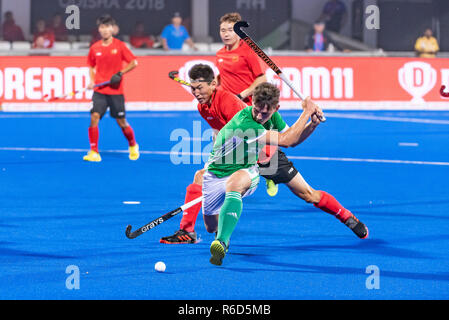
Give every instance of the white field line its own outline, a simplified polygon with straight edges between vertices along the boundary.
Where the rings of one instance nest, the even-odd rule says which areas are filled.
[[[332,118],[343,118],[348,119],[371,120],[383,121],[394,122],[398,122],[417,123],[436,124],[440,124],[449,125],[449,120],[426,119],[418,118],[389,117],[383,116],[365,115],[351,114],[347,114],[331,113],[327,112],[325,117]]]
[[[401,142],[397,144],[400,146],[403,147],[417,147],[420,145],[417,143]]]
[[[402,164],[425,165],[445,166],[449,166],[449,162],[422,161],[412,160],[402,160],[380,159],[361,158],[333,157],[297,156],[288,156],[289,159],[300,160],[327,161],[350,162],[376,163],[393,164]],[[89,149],[51,148],[36,148],[14,147],[0,147],[0,151],[15,151],[38,152],[75,152],[80,153],[87,152]],[[181,152],[159,151],[149,151],[141,150],[140,154],[157,155],[179,155],[202,156],[208,156],[208,153],[194,152]],[[128,153],[128,150],[101,150],[101,153]]]
[[[449,120],[428,119],[420,118],[398,117],[377,116],[373,115],[353,114],[346,114],[326,112],[326,117],[331,118],[353,119],[358,120],[372,120],[376,121],[399,122],[413,123],[436,124],[449,125]],[[6,113],[0,114],[0,119],[17,118],[15,119],[25,118],[23,119],[32,118],[88,118],[89,114],[87,112],[84,114],[66,114],[62,113],[36,114],[8,114]],[[127,117],[132,118],[164,118],[185,117],[185,114],[171,111],[167,111],[167,113],[163,112],[151,113],[140,113],[134,114],[131,112],[127,114]],[[290,116],[288,113],[286,116]]]

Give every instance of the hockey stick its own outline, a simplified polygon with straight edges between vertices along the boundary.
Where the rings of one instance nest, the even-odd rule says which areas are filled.
[[[71,97],[78,93],[83,92],[87,90],[87,88],[83,88],[83,89],[75,91],[65,94],[61,96],[50,98],[48,94],[44,95],[43,99],[48,102],[54,101],[67,98],[67,97]],[[110,81],[107,81],[94,85],[93,89],[94,88],[95,88],[103,86],[110,84]]]
[[[186,86],[191,87],[191,84],[188,82],[181,79],[176,75],[178,75],[178,71],[171,71],[168,76],[173,80],[176,82],[177,82]],[[210,81],[202,80],[197,81],[200,82],[208,82]]]
[[[249,27],[248,22],[244,21],[239,21],[235,23],[233,28],[235,33],[244,41],[245,41],[252,50],[272,69],[292,90],[301,100],[305,99],[304,95],[297,90],[295,88],[288,78],[287,79],[280,68],[273,62],[271,58],[267,56],[263,50],[240,28],[245,27]],[[324,116],[319,119],[322,122],[326,121],[326,118]]]
[[[190,88],[190,83],[183,80],[178,77],[178,71],[173,71],[169,72],[169,77],[173,80],[177,82],[186,86],[189,86]]]
[[[181,206],[174,210],[169,212],[154,220],[148,223],[135,231],[131,232],[132,226],[128,225],[125,232],[127,238],[133,239],[148,231],[166,221],[183,211],[202,201],[203,196],[201,196]]]

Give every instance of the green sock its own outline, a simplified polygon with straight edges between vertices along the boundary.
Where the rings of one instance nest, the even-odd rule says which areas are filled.
[[[225,200],[221,208],[219,216],[218,226],[218,230],[217,239],[221,240],[228,246],[230,238],[241,215],[242,211],[242,198],[240,193],[232,191],[230,192],[226,192]]]

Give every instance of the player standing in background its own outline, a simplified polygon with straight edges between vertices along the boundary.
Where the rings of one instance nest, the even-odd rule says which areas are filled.
[[[92,96],[93,106],[91,110],[91,121],[88,133],[90,144],[90,150],[83,159],[87,161],[99,162],[101,159],[98,149],[99,132],[98,123],[104,115],[109,107],[111,117],[115,118],[129,144],[129,158],[136,161],[140,156],[133,129],[126,120],[125,115],[125,102],[123,92],[123,85],[122,76],[136,67],[137,63],[136,59],[125,43],[113,37],[113,27],[116,23],[112,17],[106,15],[101,17],[97,20],[98,26],[98,30],[102,38],[91,46],[88,56],[88,64],[90,67],[90,80],[89,89],[93,89],[95,84],[101,83],[109,80],[111,84],[96,88]],[[123,67],[125,61],[126,67]]]
[[[220,36],[224,45],[225,46],[216,53],[216,65],[219,71],[218,81],[220,86],[229,91],[235,94],[249,105],[252,104],[251,96],[256,86],[259,84],[267,81],[261,60],[247,44],[237,36],[233,29],[234,24],[242,19],[239,13],[228,13],[220,18]]]
[[[252,94],[255,88],[259,84],[267,81],[261,60],[247,44],[237,36],[233,29],[234,24],[242,19],[240,13],[227,13],[220,18],[220,24],[219,31],[224,47],[216,53],[216,65],[219,71],[218,82],[224,89],[233,93],[249,105],[252,105]],[[270,179],[266,179],[267,193],[271,196],[275,196],[278,191],[278,187],[274,181]],[[272,148],[268,145],[265,151],[269,158],[275,152],[276,148]]]

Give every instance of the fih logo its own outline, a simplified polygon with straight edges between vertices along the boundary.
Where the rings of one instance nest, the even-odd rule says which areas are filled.
[[[429,64],[424,62],[415,61],[411,62],[405,63],[403,67],[398,71],[399,82],[402,88],[410,94],[413,98],[411,101],[414,103],[423,103],[424,101],[423,97],[434,88],[437,80],[437,73],[435,69]]]
[[[219,73],[219,72],[216,66],[211,62],[207,60],[192,60],[187,62],[178,70],[179,74],[179,78],[185,81],[190,82],[190,79],[188,74],[190,70],[194,65],[199,64],[204,64],[210,66],[214,72],[214,73],[216,77]],[[190,88],[186,86],[182,86],[186,91],[191,92]]]

